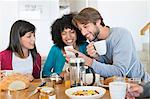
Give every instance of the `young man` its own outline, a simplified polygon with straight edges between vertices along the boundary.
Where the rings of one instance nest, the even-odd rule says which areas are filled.
[[[82,34],[91,42],[87,47],[87,52],[90,57],[88,57],[80,53],[79,52],[79,56],[85,59],[85,65],[91,66],[95,71],[97,73],[105,77],[115,76],[114,75],[118,76],[137,77],[142,79],[143,80],[148,81],[150,80],[150,76],[146,73],[144,71],[142,63],[141,63],[137,57],[134,42],[130,32],[127,30],[123,28],[118,27],[112,28],[110,28],[104,24],[103,19],[99,12],[96,9],[92,8],[85,8],[75,16],[74,17],[72,21],[75,26],[78,27]],[[95,41],[99,41],[100,40],[106,40],[107,52],[105,55],[98,55],[93,45]],[[130,68],[132,70],[130,71],[127,76],[126,74]]]

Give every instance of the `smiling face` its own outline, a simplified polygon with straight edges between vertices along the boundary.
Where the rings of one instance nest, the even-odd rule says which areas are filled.
[[[97,38],[97,36],[100,32],[100,31],[97,25],[93,23],[84,24],[78,23],[77,22],[78,27],[82,34],[84,36],[90,41],[95,40],[93,39]]]
[[[35,46],[35,33],[29,32],[28,31],[25,35],[20,38],[20,44],[21,42],[22,49],[27,49],[25,50],[33,49]]]
[[[67,29],[63,29],[65,30],[61,33],[62,41],[67,45],[75,46],[76,44],[77,37],[76,32],[76,31],[68,28]]]

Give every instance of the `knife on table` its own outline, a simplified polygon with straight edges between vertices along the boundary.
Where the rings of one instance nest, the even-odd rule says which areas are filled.
[[[32,96],[37,93],[42,86],[46,85],[46,82],[42,82],[38,87],[37,86],[35,90],[31,92],[27,98],[27,99],[31,97]]]

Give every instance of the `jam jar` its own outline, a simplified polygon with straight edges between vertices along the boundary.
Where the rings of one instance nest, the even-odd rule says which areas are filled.
[[[56,96],[55,89],[51,87],[45,86],[41,88],[40,91],[39,99],[56,99]]]

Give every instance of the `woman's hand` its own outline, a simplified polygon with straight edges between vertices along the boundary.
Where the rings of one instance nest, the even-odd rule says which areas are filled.
[[[63,79],[66,72],[64,71],[63,70],[60,74],[60,75]]]
[[[26,75],[24,76],[29,77],[27,78],[31,81],[33,81],[34,78],[31,73],[24,74]]]
[[[78,54],[78,57],[83,58],[85,61],[85,65],[90,66],[92,65],[93,61],[93,59],[78,51],[74,49],[70,49],[72,50],[68,50],[76,54]],[[70,60],[69,56],[66,55],[66,60],[69,61]]]
[[[91,57],[95,58],[95,59],[99,56],[94,46],[94,42],[91,42],[91,44],[90,42],[86,48],[88,49],[86,50],[88,55]]]

